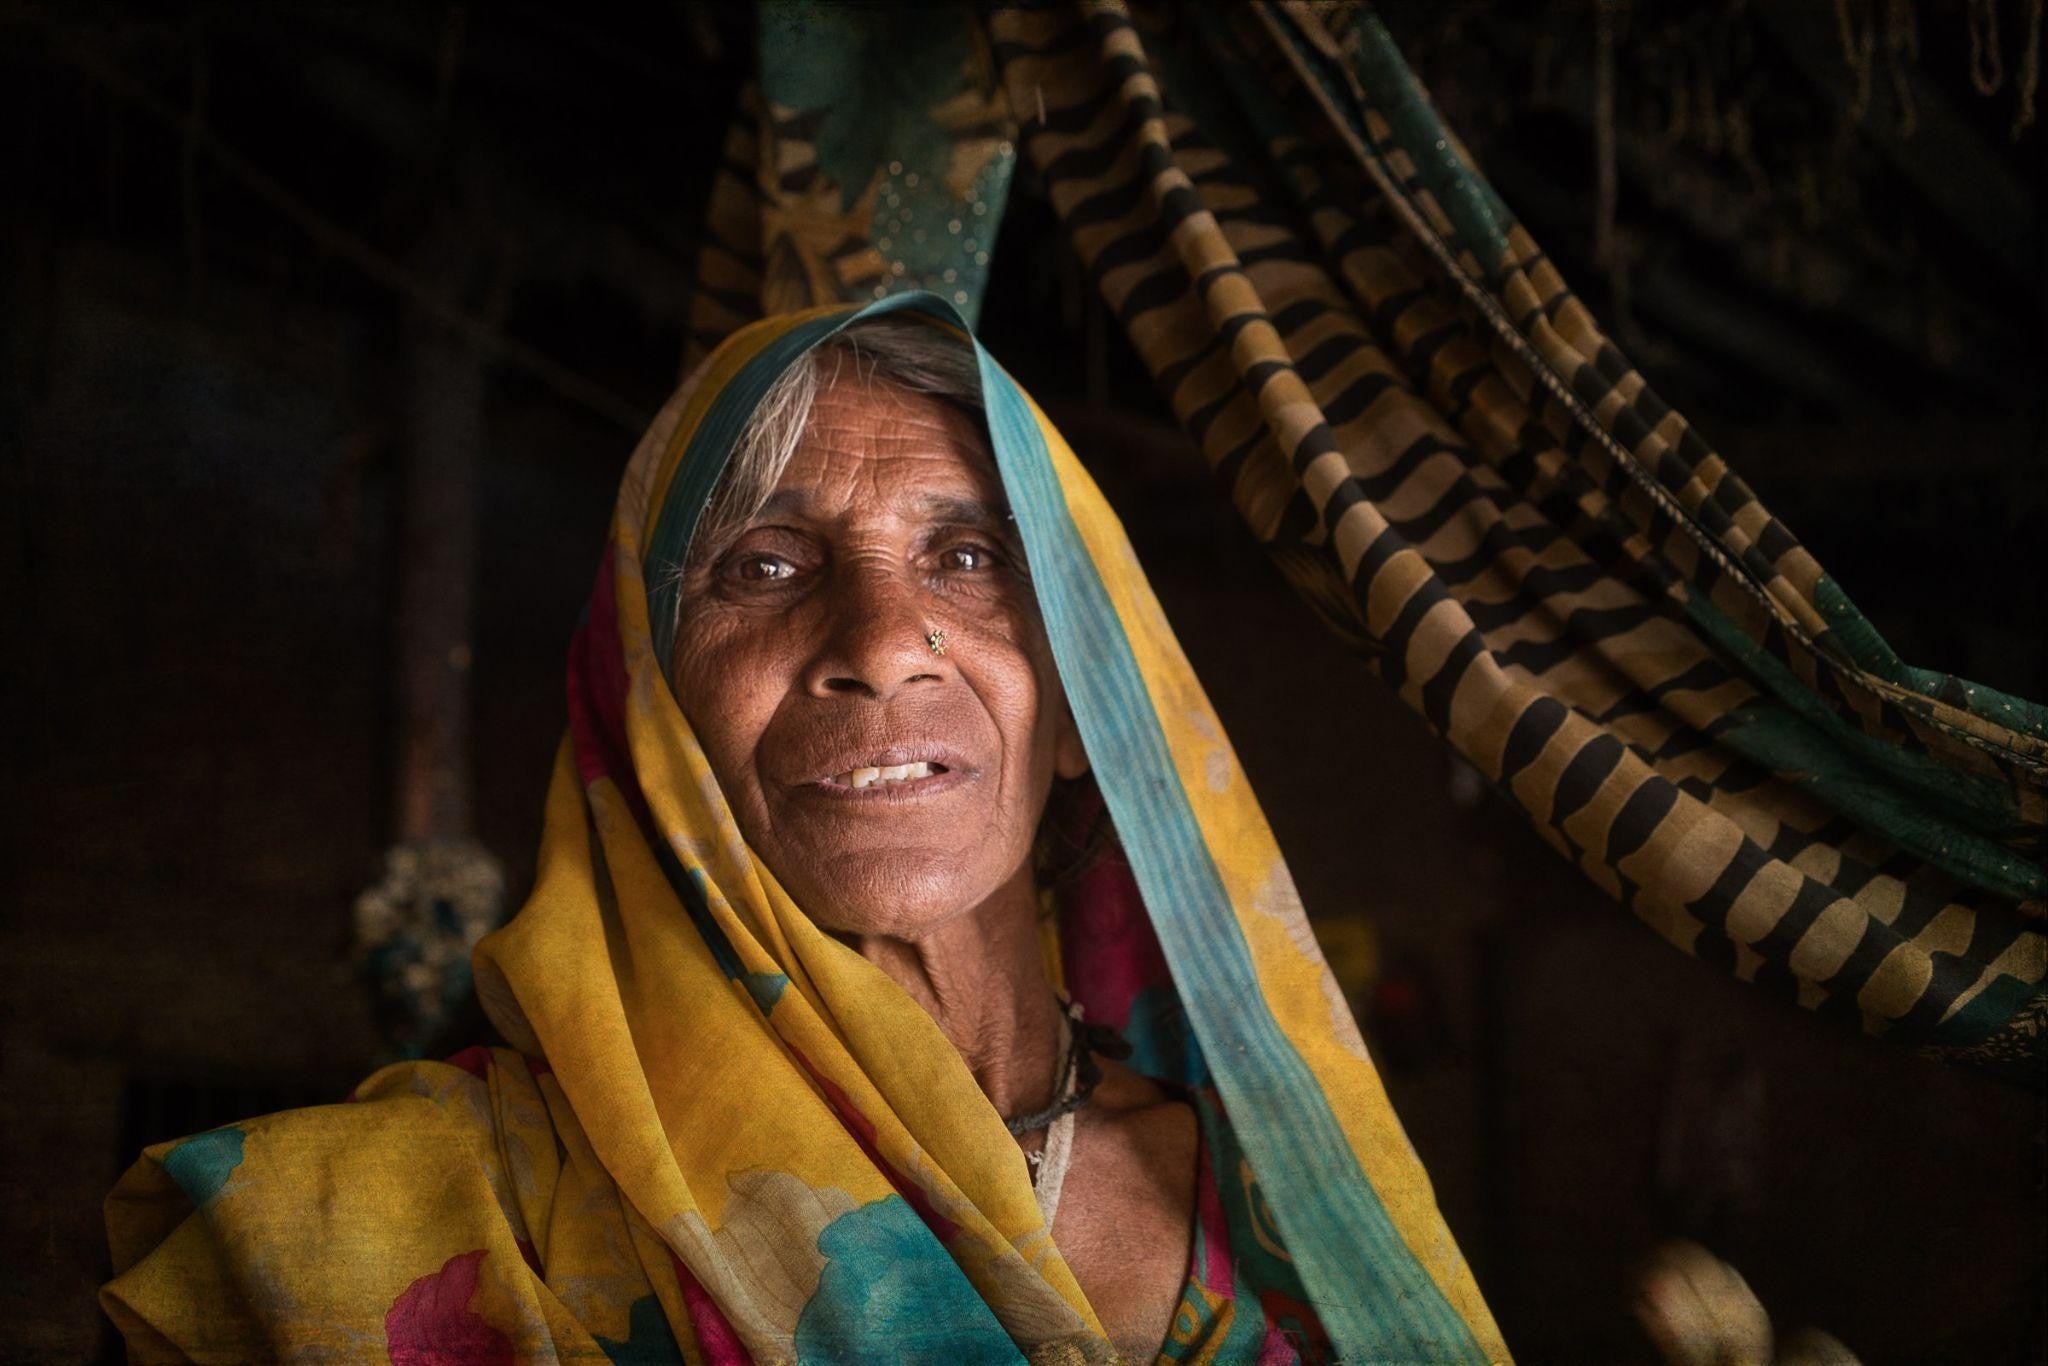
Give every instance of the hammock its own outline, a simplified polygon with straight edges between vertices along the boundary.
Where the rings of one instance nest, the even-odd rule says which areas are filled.
[[[1802,545],[1615,348],[1447,131],[1377,18],[1351,3],[1121,4],[1067,2],[1036,6],[762,5],[758,80],[744,98],[710,202],[691,337],[699,349],[762,313],[931,288],[974,316],[1017,155],[1028,156],[1080,260],[1249,527],[1293,585],[1563,856],[1673,944],[1761,987],[1898,1043],[2040,1087],[2048,1048],[2047,708],[1903,663]]]

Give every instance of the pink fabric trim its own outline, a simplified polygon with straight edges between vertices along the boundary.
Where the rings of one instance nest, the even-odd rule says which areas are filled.
[[[723,1313],[682,1261],[671,1253],[671,1263],[704,1363],[708,1366],[751,1366],[751,1356]]]

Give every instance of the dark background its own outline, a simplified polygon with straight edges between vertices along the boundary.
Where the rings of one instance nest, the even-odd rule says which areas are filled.
[[[393,833],[398,487],[421,386],[406,328],[450,303],[484,325],[471,709],[476,832],[524,890],[562,711],[562,663],[636,427],[678,378],[699,218],[752,39],[746,8],[288,4],[0,8],[4,554],[5,894],[0,906],[0,1079],[9,1124],[0,1356],[75,1360],[109,1348],[91,1295],[106,1269],[98,1201],[140,1145],[272,1108],[337,1098],[382,1056],[365,992],[349,960],[349,909]],[[1658,1237],[1700,1237],[1747,1275],[1782,1326],[1820,1324],[1869,1361],[2040,1361],[2047,1340],[2043,1100],[1840,1032],[1678,955],[1580,881],[1315,622],[1264,563],[1096,303],[1025,174],[1002,227],[983,330],[993,350],[1045,401],[1114,500],[1264,802],[1456,1232],[1513,1346],[1532,1361],[1644,1358],[1627,1313],[1628,1267]],[[1600,11],[1592,4],[1383,6],[1389,26],[1498,187],[1652,377],[1832,570],[1908,660],[2038,699],[2048,694],[2043,638],[2043,132],[2021,130],[2026,6],[2001,11],[2002,80],[1985,95],[1970,80],[1970,9],[1939,3],[1885,9],[1852,0],[1846,52],[1830,4],[1639,4],[1609,9],[1612,100],[1602,101]],[[1613,134],[1616,195],[1606,210],[1597,173],[1602,125]]]

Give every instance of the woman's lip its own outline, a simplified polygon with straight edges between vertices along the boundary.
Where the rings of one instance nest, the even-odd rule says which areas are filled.
[[[808,781],[827,784],[857,769],[899,767],[921,762],[957,772],[972,772],[976,768],[963,755],[943,745],[926,742],[895,745],[881,750],[843,752],[810,769],[816,776]]]
[[[861,803],[899,804],[923,800],[954,790],[974,781],[977,774],[956,767],[923,778],[875,782],[859,789],[832,779],[823,779],[800,785],[799,792],[828,800]]]

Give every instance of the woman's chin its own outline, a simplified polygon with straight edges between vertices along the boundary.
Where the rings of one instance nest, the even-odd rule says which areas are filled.
[[[972,866],[955,855],[892,856],[879,860],[870,855],[842,860],[832,877],[811,880],[809,897],[791,888],[802,909],[819,925],[838,934],[917,940],[983,905],[1007,879],[1001,876],[973,876]]]

